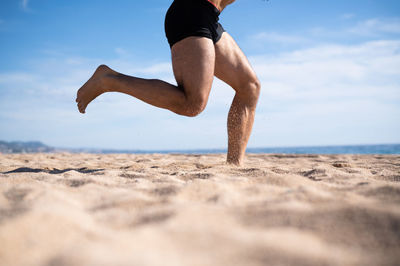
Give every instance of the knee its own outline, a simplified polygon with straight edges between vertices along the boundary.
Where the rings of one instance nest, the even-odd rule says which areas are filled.
[[[199,115],[205,108],[207,104],[207,99],[205,98],[200,98],[190,101],[188,101],[182,109],[183,113],[181,114],[188,117],[194,117]]]
[[[256,77],[255,77],[251,80],[250,81],[248,85],[248,88],[251,100],[257,102],[260,94],[261,88],[261,84],[258,78]]]
[[[258,101],[260,93],[261,88],[261,84],[258,78],[254,76],[254,77],[247,79],[247,81],[241,86],[242,90],[240,91],[241,97],[248,105],[253,106],[255,107]]]

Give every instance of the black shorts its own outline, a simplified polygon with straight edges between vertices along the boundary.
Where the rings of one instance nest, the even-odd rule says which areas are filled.
[[[207,0],[174,0],[174,1],[167,12],[165,19],[165,31],[170,47],[171,47],[176,43],[188,37],[193,36],[205,37],[211,39],[214,44],[219,41],[224,31],[222,26],[219,22],[218,24],[220,12],[214,5]]]

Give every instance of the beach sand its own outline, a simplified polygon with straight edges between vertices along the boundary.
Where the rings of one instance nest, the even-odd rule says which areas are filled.
[[[56,154],[28,154],[0,155],[0,265],[41,265],[45,266],[86,265],[260,265],[374,265],[400,265],[400,156],[380,155],[286,155],[248,154],[244,167],[232,167],[225,164],[225,155],[158,155],[138,155],[116,154],[109,155],[60,153]]]

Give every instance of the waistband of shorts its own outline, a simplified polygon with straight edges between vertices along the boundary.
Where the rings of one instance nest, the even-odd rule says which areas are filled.
[[[216,6],[216,5],[209,0],[173,0],[176,2],[184,2],[188,3],[190,1],[200,4],[201,4],[208,8],[212,11],[214,15],[218,17],[221,13],[219,9]]]

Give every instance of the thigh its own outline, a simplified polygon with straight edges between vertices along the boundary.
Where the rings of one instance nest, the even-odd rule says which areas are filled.
[[[241,91],[241,88],[246,88],[246,85],[250,82],[257,80],[257,77],[249,62],[247,58],[244,54],[231,36],[226,32],[224,32],[220,40],[216,43],[215,48],[216,59],[215,66],[215,76],[228,84],[237,91]]]
[[[215,51],[213,42],[210,39],[202,37],[189,37],[173,45],[171,50],[174,75],[179,87],[184,90],[188,100],[195,100],[199,99],[207,101],[212,85],[215,67]]]

